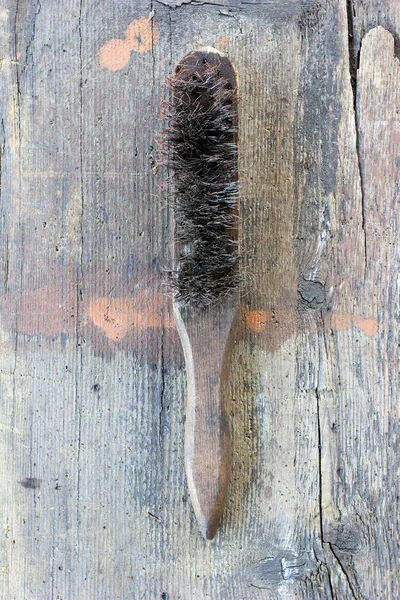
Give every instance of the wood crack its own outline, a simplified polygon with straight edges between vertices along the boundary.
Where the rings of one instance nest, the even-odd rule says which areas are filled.
[[[19,0],[17,0],[14,18],[14,60],[15,68],[16,102],[16,127],[17,131],[15,136],[18,141],[19,149],[21,144],[21,128],[20,124],[21,120],[20,100],[21,96],[20,73],[19,69],[18,50],[18,42],[19,42],[17,30],[18,21],[19,13]]]
[[[326,549],[328,549],[335,559],[347,582],[351,594],[354,600],[366,600],[359,590],[355,587],[345,567],[334,550],[331,542],[325,538],[323,511],[323,481],[322,458],[322,437],[321,414],[320,378],[321,362],[321,339],[323,340],[325,352],[327,356],[327,349],[325,337],[325,331],[319,337],[319,368],[317,378],[317,384],[315,388],[317,420],[318,461],[319,493],[319,525],[322,550],[324,555],[324,563],[327,570],[330,589],[332,594],[332,598],[334,598],[330,569],[325,556]]]
[[[152,100],[153,100],[155,84],[155,65],[154,44],[154,26],[153,21],[154,15],[153,0],[150,0],[150,14],[149,18],[151,25],[151,45],[152,67]]]
[[[37,18],[41,11],[42,7],[40,0],[37,1],[35,13],[32,22],[32,29],[30,38],[27,44],[26,43],[25,56],[25,60],[24,69],[27,67],[28,63],[28,59],[31,47],[35,38],[36,32],[36,22]]]
[[[329,588],[331,594],[332,600],[336,598],[334,591],[332,580],[331,570],[326,557],[326,552],[327,542],[325,541],[324,524],[323,497],[323,480],[322,457],[322,436],[321,413],[320,377],[321,365],[321,340],[322,338],[326,357],[328,353],[325,336],[324,317],[321,310],[321,317],[323,326],[322,334],[319,335],[318,343],[319,353],[319,365],[317,377],[317,383],[315,388],[316,402],[317,424],[318,461],[318,472],[319,494],[318,498],[319,508],[319,525],[321,545],[321,549],[323,558],[323,563],[316,557],[326,570]]]
[[[161,4],[174,8],[180,7],[183,5],[202,6],[206,6],[221,7],[227,9],[237,9],[243,6],[253,6],[261,4],[260,0],[233,0],[228,5],[226,2],[219,0],[210,1],[204,0],[156,0]]]
[[[161,345],[160,349],[161,353],[161,363],[160,367],[161,371],[161,382],[160,399],[159,422],[159,444],[161,448],[162,442],[162,429],[164,410],[165,381],[165,377],[164,372],[165,368],[164,347],[164,326],[161,331]]]
[[[332,543],[328,541],[329,542],[324,542],[335,559],[339,567],[345,578],[349,588],[351,595],[354,600],[367,600],[358,588],[355,587],[351,580],[351,578],[345,567],[340,559],[338,555],[335,551]]]
[[[265,586],[258,586],[252,583],[250,583],[248,587],[252,587],[256,589],[263,590],[265,590],[269,588]]]
[[[319,491],[319,522],[320,534],[322,545],[324,542],[323,515],[322,490],[323,481],[322,478],[322,443],[321,426],[320,403],[320,395],[317,382],[315,390],[316,398],[317,424],[317,431],[318,453],[318,469]]]
[[[355,10],[353,4],[353,0],[346,0],[348,36],[348,45],[349,67],[350,79],[353,96],[353,106],[355,122],[356,144],[356,149],[359,177],[361,193],[361,224],[363,232],[364,242],[364,280],[366,279],[368,256],[367,242],[366,221],[366,190],[363,166],[360,140],[361,136],[361,131],[359,115],[358,97],[357,74],[359,63],[360,48],[357,52],[355,41],[355,27],[354,22]]]

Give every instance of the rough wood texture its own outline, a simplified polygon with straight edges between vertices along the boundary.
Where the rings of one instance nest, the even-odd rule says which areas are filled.
[[[390,599],[399,598],[399,318],[400,314],[399,129],[400,94],[398,50],[400,6],[396,0],[294,2],[241,4],[239,10],[192,2],[173,9],[160,2],[68,0],[62,3],[7,0],[0,9],[1,87],[0,144],[1,168],[1,257],[0,452],[3,466],[0,493],[3,539],[1,551],[1,596],[4,600],[181,599],[245,600],[318,599]],[[160,280],[170,261],[172,237],[166,175],[157,165],[155,142],[164,79],[183,56],[199,45],[213,45],[223,50],[237,67],[240,87],[242,222],[247,281],[242,294],[242,326],[230,360],[234,461],[224,520],[212,544],[202,540],[187,495],[183,464],[183,435],[185,380],[182,351]]]

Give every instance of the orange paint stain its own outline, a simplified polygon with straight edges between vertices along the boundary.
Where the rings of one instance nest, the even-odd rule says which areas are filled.
[[[128,25],[125,34],[125,40],[131,50],[141,53],[145,53],[151,50],[153,46],[159,42],[159,30],[154,24],[145,17],[144,16],[139,19],[134,21]]]
[[[228,46],[229,42],[229,40],[227,36],[223,36],[219,39],[218,43],[220,47],[226,48]]]
[[[359,329],[368,336],[372,336],[376,334],[378,330],[378,323],[376,319],[370,318],[364,318],[356,315],[337,313],[332,313],[328,318],[328,326],[335,331],[340,331],[354,327]]]
[[[352,327],[353,316],[349,314],[336,313],[332,313],[327,317],[328,323],[328,327],[335,331],[340,331],[348,329]]]
[[[376,319],[370,318],[364,318],[357,315],[342,313],[330,313],[326,318],[326,322],[329,329],[333,331],[343,331],[355,327],[359,329],[368,336],[372,336],[376,334],[378,329],[378,324]],[[256,333],[260,333],[264,332],[274,320],[274,314],[263,310],[249,310],[243,309],[243,319],[247,328]],[[313,329],[312,322],[308,324],[309,331]],[[290,331],[294,332],[295,326]]]
[[[174,322],[170,319],[164,320],[162,314],[160,300],[157,296],[151,301],[146,293],[139,294],[135,297],[129,296],[114,299],[100,297],[93,300],[89,305],[87,311],[88,316],[95,326],[102,330],[108,338],[114,341],[118,341],[122,339],[127,335],[129,331],[135,328],[143,329],[150,328],[175,328]]]
[[[371,336],[375,335],[378,330],[378,324],[377,320],[372,318],[364,319],[359,317],[355,317],[353,322],[354,326],[363,331],[366,335]]]
[[[124,39],[111,39],[102,46],[99,52],[99,61],[101,66],[113,72],[117,71],[125,67],[129,62],[131,51],[137,52],[143,54],[149,52],[152,48],[159,40],[159,29],[144,16],[139,19],[132,21],[128,26],[126,30]]]
[[[263,310],[259,310],[251,311],[249,310],[244,312],[245,323],[248,328],[257,333],[259,333],[265,330],[267,321],[267,312]]]
[[[276,351],[292,335],[296,332],[298,324],[297,321],[297,316],[294,305],[284,299],[280,305],[270,310],[242,308],[240,317],[241,323],[241,333],[245,338],[250,334],[257,335],[257,343],[259,347],[271,352]]]
[[[124,40],[116,39],[112,39],[103,45],[99,53],[99,60],[101,65],[111,71],[114,72],[123,68],[128,64],[131,50]]]

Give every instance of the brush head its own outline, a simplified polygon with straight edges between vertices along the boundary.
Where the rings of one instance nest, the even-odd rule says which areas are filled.
[[[175,267],[170,277],[177,302],[198,307],[210,305],[238,288],[238,200],[237,93],[235,73],[229,60],[213,48],[205,48],[188,54],[176,68],[174,75],[168,78],[169,99],[167,107],[168,122],[165,148],[168,166],[173,172],[174,185],[173,202],[175,217]]]

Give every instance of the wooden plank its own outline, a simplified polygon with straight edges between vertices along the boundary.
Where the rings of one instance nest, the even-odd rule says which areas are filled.
[[[393,561],[397,560],[398,552],[388,541],[386,531],[391,528],[390,511],[375,520],[375,505],[391,504],[395,486],[387,488],[381,481],[387,477],[385,465],[391,452],[386,442],[392,417],[396,422],[398,392],[396,359],[379,361],[386,336],[390,338],[396,326],[393,320],[383,318],[379,306],[394,307],[395,283],[382,273],[376,273],[380,260],[375,257],[378,246],[386,256],[389,249],[385,239],[376,246],[369,223],[374,212],[368,192],[368,181],[377,177],[371,144],[387,165],[396,164],[399,145],[393,144],[389,149],[370,133],[376,126],[365,106],[365,92],[371,82],[366,83],[365,76],[374,77],[376,57],[380,55],[384,64],[393,65],[393,46],[388,53],[387,44],[370,53],[369,63],[364,63],[362,50],[359,70],[351,88],[345,66],[347,41],[342,37],[341,60],[331,81],[339,88],[334,95],[341,101],[330,104],[330,118],[326,130],[329,135],[322,147],[322,155],[317,162],[318,181],[332,173],[334,177],[331,189],[324,188],[328,203],[317,204],[321,211],[311,222],[317,224],[314,243],[315,253],[306,252],[310,275],[301,278],[322,283],[327,293],[323,314],[323,333],[320,338],[319,367],[316,390],[321,451],[321,535],[326,562],[329,567],[333,597],[365,598],[398,596],[398,583],[391,574]],[[376,210],[385,212],[384,206],[392,204],[398,175],[394,174],[387,182],[387,199],[380,193]],[[345,32],[346,11],[343,4],[339,13],[339,31]],[[382,106],[378,99],[369,98],[369,109],[381,112]],[[369,146],[366,152],[363,145],[364,131],[368,132]],[[310,219],[312,208],[308,205],[303,217]],[[352,44],[349,48],[349,66],[352,73]],[[378,289],[384,290],[384,299],[377,301]],[[395,110],[396,102],[387,100],[391,110]],[[319,156],[315,147],[307,156]],[[378,501],[377,489],[385,490]],[[397,128],[393,118],[388,128]],[[379,434],[371,423],[378,423]],[[369,44],[368,35],[363,44]],[[391,86],[387,77],[386,86]]]
[[[358,288],[358,301],[363,307],[364,315],[370,314],[371,331],[369,336],[357,336],[358,341],[343,339],[339,345],[337,367],[343,375],[340,386],[349,391],[340,398],[342,416],[347,412],[349,425],[340,436],[339,455],[340,477],[334,497],[343,525],[336,530],[338,555],[347,573],[355,597],[367,598],[380,597],[395,597],[400,593],[397,574],[398,550],[398,525],[393,517],[396,511],[398,459],[392,451],[398,440],[399,359],[396,327],[398,308],[398,278],[391,275],[397,271],[400,249],[397,239],[399,195],[399,155],[398,114],[400,105],[399,82],[400,64],[394,53],[394,39],[390,32],[378,26],[363,37],[357,81],[357,107],[359,130],[359,150],[364,222],[366,259],[363,285]],[[352,360],[352,368],[347,367]]]
[[[397,510],[399,359],[396,333],[399,309],[398,135],[399,77],[393,42],[399,35],[398,5],[388,0],[379,13],[377,2],[286,2],[281,12],[270,2],[227,5],[190,3],[174,9],[160,2],[67,1],[59,12],[52,2],[9,1],[2,7],[0,140],[1,171],[1,255],[0,454],[3,466],[0,501],[5,534],[0,552],[1,598],[91,600],[95,598],[207,598],[228,600],[397,598]],[[242,322],[236,333],[230,361],[234,463],[224,520],[213,544],[201,539],[188,497],[183,462],[185,379],[183,355],[161,280],[170,263],[172,236],[168,174],[159,166],[156,142],[164,80],[184,54],[203,44],[224,50],[237,69],[240,93],[240,170],[245,283],[242,292]],[[359,69],[355,58],[362,40]]]
[[[2,224],[3,270],[1,306],[2,328],[1,348],[2,414],[2,454],[3,474],[1,490],[2,520],[5,534],[1,561],[3,597],[25,598],[51,597],[59,587],[65,597],[74,597],[75,584],[67,574],[75,557],[75,544],[65,544],[65,540],[77,537],[78,458],[77,453],[78,424],[76,420],[79,353],[76,334],[77,306],[76,272],[73,265],[79,256],[79,246],[76,242],[76,225],[80,220],[79,99],[80,62],[77,27],[80,4],[71,2],[63,9],[63,27],[55,28],[49,9],[39,3],[19,2],[1,8],[4,35],[2,53],[2,118],[4,137],[2,168]]]
[[[386,443],[392,417],[396,422],[398,390],[398,377],[395,359],[383,359],[382,347],[387,347],[386,336],[390,338],[396,326],[393,320],[383,318],[379,306],[394,307],[395,283],[376,270],[381,261],[374,256],[379,247],[386,256],[389,249],[385,239],[376,246],[369,223],[374,212],[368,192],[368,181],[377,177],[371,144],[384,159],[385,165],[397,164],[398,145],[392,143],[393,151],[380,143],[380,139],[369,133],[377,126],[365,107],[365,93],[371,82],[366,83],[365,76],[374,77],[378,54],[385,64],[393,65],[393,46],[390,52],[383,46],[370,53],[369,63],[363,63],[363,50],[360,59],[360,68],[351,90],[345,69],[341,73],[335,70],[334,83],[341,82],[342,90],[337,94],[344,108],[337,132],[336,181],[323,214],[323,227],[320,246],[324,249],[310,265],[314,272],[321,273],[325,289],[329,291],[327,307],[329,312],[323,316],[324,332],[321,341],[317,392],[321,449],[321,535],[327,562],[330,566],[334,597],[365,598],[398,596],[398,583],[392,573],[392,561],[397,559],[397,551],[388,541],[386,531],[391,528],[390,510],[375,521],[375,505],[390,503],[395,486],[387,488],[379,478],[387,478],[385,466],[391,451]],[[387,204],[391,205],[396,188],[396,173],[387,182],[388,202],[383,194],[372,195],[380,213]],[[369,111],[382,109],[379,99],[370,97]],[[364,131],[368,132],[369,146],[366,152],[363,145]],[[345,12],[343,7],[340,30],[345,31],[343,23]],[[356,111],[351,112],[351,91]],[[389,128],[396,129],[395,121],[391,118]],[[385,490],[378,501],[377,489]],[[382,289],[384,297],[380,302],[378,289]],[[397,102],[388,100],[392,111]],[[379,434],[372,424],[378,422]],[[331,148],[335,140],[323,147]],[[369,44],[368,35],[363,43]],[[332,118],[336,115],[332,105]],[[387,77],[386,86],[391,86]]]

